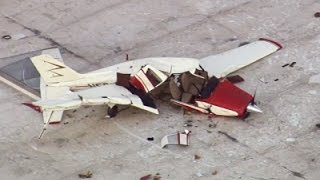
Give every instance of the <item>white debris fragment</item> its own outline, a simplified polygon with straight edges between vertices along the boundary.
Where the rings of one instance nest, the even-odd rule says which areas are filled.
[[[259,81],[266,84],[267,83],[269,82],[265,81],[265,78],[263,77],[259,79]]]
[[[289,142],[295,142],[295,138],[287,138],[286,141]]]
[[[197,172],[196,175],[198,177],[202,177],[204,175],[200,172]]]
[[[165,136],[161,139],[161,147],[163,148],[168,145],[170,144],[181,145],[188,146],[189,144],[189,134],[192,132],[188,130],[183,131],[185,132],[177,132],[177,133]]]
[[[311,84],[320,84],[320,74],[316,74],[318,75],[313,75],[315,76],[310,77],[309,82]]]
[[[315,90],[311,90],[309,91],[308,92],[308,93],[313,95],[317,95],[317,91]]]

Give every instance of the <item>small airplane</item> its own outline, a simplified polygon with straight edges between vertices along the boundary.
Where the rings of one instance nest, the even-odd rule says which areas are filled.
[[[262,38],[256,41],[222,53],[210,56],[200,59],[163,57],[139,59],[125,62],[83,74],[78,73],[64,64],[60,52],[46,52],[39,56],[32,57],[31,60],[35,67],[41,75],[40,87],[41,95],[41,100],[24,104],[38,111],[43,113],[44,127],[39,139],[41,137],[48,124],[58,123],[62,120],[63,111],[78,108],[83,105],[103,105],[108,106],[108,117],[114,117],[118,111],[117,105],[128,105],[148,111],[155,114],[160,114],[150,94],[154,90],[169,81],[169,88],[178,91],[171,91],[172,99],[173,103],[182,107],[199,111],[203,113],[225,116],[237,116],[245,119],[249,112],[262,112],[254,101],[254,97],[236,86],[228,79],[228,75],[277,51],[283,47],[280,44],[268,39]],[[187,95],[189,100],[185,100],[184,95]]]

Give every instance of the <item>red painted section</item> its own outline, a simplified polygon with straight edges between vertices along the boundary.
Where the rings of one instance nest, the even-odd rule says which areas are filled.
[[[130,79],[130,81],[129,81],[131,85],[133,85],[136,89],[143,90],[145,92],[144,86],[143,85],[141,81],[136,76],[132,76]]]
[[[62,122],[60,121],[53,121],[51,122],[50,120],[49,124],[51,125],[56,124],[60,124]]]
[[[22,104],[27,106],[33,109],[38,112],[42,112],[41,108],[38,106],[34,105],[31,103],[22,103]]]
[[[197,101],[202,101],[210,104],[228,109],[237,112],[239,117],[243,117],[246,111],[246,109],[249,103],[253,100],[253,96],[239,88],[233,84],[229,81],[224,79],[225,80],[221,80],[216,88],[211,94],[208,98],[201,99],[197,99]]]
[[[147,180],[151,179],[151,176],[153,175],[149,174],[147,175],[146,175],[140,178],[140,180]]]
[[[261,38],[258,40],[262,41],[266,41],[271,43],[279,47],[278,51],[279,50],[283,48],[283,46],[281,44],[275,41],[265,38]]]

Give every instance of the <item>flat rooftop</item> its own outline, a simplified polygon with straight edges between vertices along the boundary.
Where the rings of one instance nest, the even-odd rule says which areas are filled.
[[[64,123],[51,126],[39,141],[37,138],[43,127],[42,115],[20,104],[31,99],[0,82],[0,178],[5,179],[41,180],[79,179],[78,174],[90,170],[93,174],[92,179],[137,179],[148,174],[160,173],[161,179],[241,179],[252,180],[277,179],[281,180],[320,179],[320,151],[319,131],[315,126],[320,120],[320,84],[310,83],[310,79],[320,73],[320,19],[313,16],[320,8],[320,4],[317,0],[263,1],[244,0],[230,1],[194,0],[179,1],[175,0],[166,2],[155,0],[91,0],[52,1],[32,0],[28,1],[10,0],[0,0],[0,36],[9,34],[17,38],[22,34],[27,37],[21,39],[0,40],[0,59],[55,46],[63,50],[63,57],[66,64],[82,73],[125,61],[126,53],[132,59],[156,56],[200,58],[235,48],[241,43],[254,41],[261,37],[269,38],[280,42],[284,48],[268,57],[235,73],[241,75],[246,80],[238,86],[252,93],[257,89],[256,98],[264,114],[253,114],[245,121],[234,118],[215,117],[210,119],[205,115],[196,113],[184,114],[180,108],[172,106],[167,102],[157,101],[161,113],[157,116],[132,108],[123,111],[115,118],[105,119],[106,107],[91,107],[65,112]],[[159,148],[162,136],[186,129],[184,125],[189,119],[193,126],[186,128],[192,131],[189,147],[171,146],[165,149]],[[232,141],[217,131],[225,131],[239,142]],[[293,67],[282,65],[297,62]],[[154,141],[147,141],[147,137],[154,137]],[[193,159],[196,154],[201,159]],[[215,128],[209,124],[216,124]]]

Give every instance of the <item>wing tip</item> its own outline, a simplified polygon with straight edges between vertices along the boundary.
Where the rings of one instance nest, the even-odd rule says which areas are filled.
[[[273,44],[277,46],[278,46],[278,50],[282,49],[283,47],[281,44],[273,40],[266,38],[259,38],[260,41],[265,41]]]

